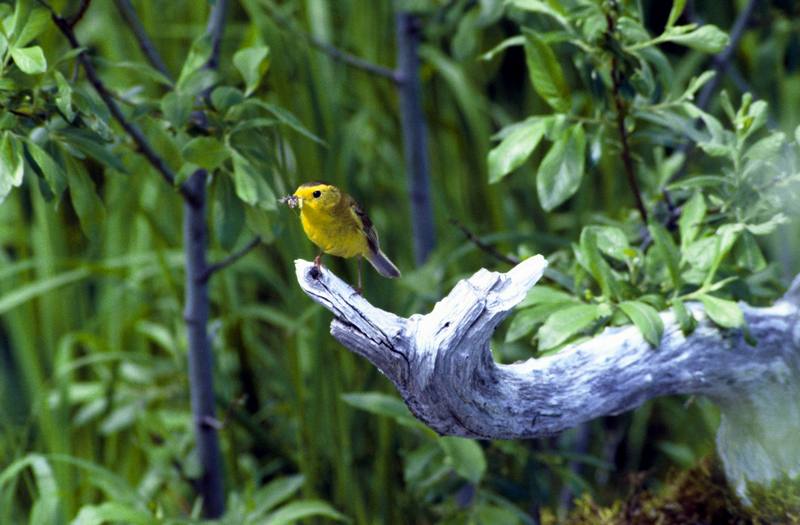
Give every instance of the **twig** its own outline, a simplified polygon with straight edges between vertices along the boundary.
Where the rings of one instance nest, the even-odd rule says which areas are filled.
[[[376,64],[370,61],[340,49],[337,47],[321,40],[296,27],[291,19],[281,14],[269,3],[265,3],[265,7],[270,10],[270,15],[278,22],[305,40],[313,47],[326,54],[335,60],[359,70],[381,77],[389,79],[398,84],[401,82],[401,81],[396,71],[383,65]]]
[[[74,28],[80,21],[89,7],[91,0],[82,0],[77,11],[73,16],[68,19],[68,22],[71,28]]]
[[[152,66],[166,77],[170,82],[174,80],[172,76],[149,37],[138,16],[130,0],[115,0],[118,11],[135,36],[140,49]]]
[[[203,274],[200,278],[207,281],[215,273],[233,264],[243,257],[258,245],[261,240],[261,236],[256,236],[245,245],[245,246],[221,260],[208,266]]]
[[[399,85],[402,81],[397,72],[385,66],[379,65],[342,50],[328,43],[322,41],[310,35],[305,35],[312,46],[323,52],[335,60],[359,70],[392,80],[392,81]]]
[[[83,50],[78,54],[77,58],[86,73],[87,78],[94,88],[115,119],[136,144],[139,151],[165,180],[171,185],[175,185],[176,176],[172,170],[150,145],[145,136],[136,125],[128,121],[95,69],[87,52]],[[60,16],[47,4],[41,2],[50,10],[52,20],[66,38],[74,50],[83,48],[76,37],[72,27],[67,20]],[[194,197],[188,190],[184,184],[177,188],[186,200],[194,201]]]
[[[627,130],[625,125],[626,111],[626,107],[619,90],[621,83],[620,73],[617,58],[613,56],[611,69],[612,85],[612,94],[616,110],[616,121],[622,148],[621,152],[624,168],[628,182],[629,187],[635,198],[636,204],[644,224],[648,224],[648,214],[641,193],[636,176],[631,156]],[[613,17],[609,16],[609,30],[613,32]]]
[[[419,61],[418,48],[420,40],[420,29],[418,17],[410,13],[400,12],[396,16],[397,50],[397,75],[399,80],[400,106],[405,165],[407,172],[407,183],[412,216],[415,261],[419,265],[424,263],[435,246],[435,235],[430,190],[429,161],[427,147],[427,133],[425,116],[422,107],[422,92],[419,74]]]
[[[459,221],[451,218],[450,223],[459,229],[464,234],[466,238],[474,244],[481,250],[502,262],[512,265],[516,265],[522,262],[518,258],[501,253],[492,246],[482,241],[482,240]]]

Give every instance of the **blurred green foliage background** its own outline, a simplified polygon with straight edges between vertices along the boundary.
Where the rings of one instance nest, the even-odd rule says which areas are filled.
[[[363,204],[381,234],[382,246],[404,273],[397,282],[366,272],[365,296],[376,305],[401,315],[427,311],[456,281],[483,267],[505,271],[509,266],[475,245],[451,221],[457,221],[504,255],[567,253],[587,223],[626,223],[637,213],[617,155],[608,155],[587,174],[574,197],[549,213],[541,208],[534,183],[543,150],[497,184],[490,184],[487,163],[493,134],[508,124],[551,111],[530,85],[523,49],[515,46],[488,60],[481,55],[519,31],[521,16],[499,1],[242,0],[230,2],[221,51],[220,84],[245,86],[232,58],[237,49],[268,45],[268,71],[253,97],[290,111],[322,144],[291,126],[266,125],[237,131],[237,142],[267,185],[256,206],[241,202],[223,166],[209,185],[210,254],[219,260],[260,233],[264,243],[211,280],[211,332],[229,523],[279,523],[297,512],[362,523],[533,523],[567,514],[573,496],[586,492],[607,503],[627,494],[629,473],[648,471],[648,483],[657,487],[671,470],[692,467],[712,452],[717,413],[708,401],[673,398],[656,400],[629,414],[597,420],[553,438],[514,442],[477,442],[437,436],[411,417],[382,374],[337,344],[327,333],[331,315],[311,302],[295,284],[293,260],[316,255],[293,213],[274,200],[307,180],[323,180],[344,187]],[[192,479],[198,476],[188,392],[183,302],[180,199],[127,144],[112,141],[107,150],[125,169],[120,171],[89,157],[81,162],[83,193],[70,182],[67,194],[48,202],[34,172],[0,206],[0,523],[78,523],[188,521],[200,516]],[[395,12],[401,8],[417,12],[422,25],[421,69],[437,247],[426,264],[414,266],[397,91],[392,81],[340,63],[312,44],[313,40],[391,68],[395,61]],[[800,116],[800,10],[794,1],[766,0],[752,17],[722,84],[735,102],[745,90],[769,103],[770,126],[792,137]],[[158,151],[180,172],[181,153],[158,119],[166,90],[142,65],[147,63],[113,2],[94,1],[77,27],[77,35],[93,56],[103,79],[147,132]],[[204,32],[209,6],[205,1],[133,1],[133,5],[172,75],[177,76],[195,39]],[[785,224],[759,241],[769,264],[763,282],[781,283],[800,269],[797,224]],[[85,84],[72,59],[58,60],[69,49],[62,35],[50,24],[37,37],[52,70]],[[35,92],[53,80],[10,75],[2,86],[4,108],[38,107]],[[685,16],[729,30],[746,2],[691,2]],[[710,55],[668,43],[663,49],[681,86],[708,67]],[[652,34],[659,34],[672,7],[660,1],[629,3]],[[503,327],[493,349],[497,360],[512,361],[534,355],[528,340],[505,341]],[[328,258],[325,264],[354,283],[355,263]],[[56,12],[73,13],[79,2],[52,1]],[[658,141],[642,134],[634,146],[651,152]],[[571,62],[575,48],[555,46],[560,62]],[[86,106],[103,108],[86,87]],[[578,86],[575,69],[565,68],[569,84]],[[658,187],[645,184],[645,192],[657,199]],[[573,96],[580,100],[590,96],[575,86]],[[116,127],[99,109],[98,119]],[[708,110],[721,114],[718,100]],[[257,118],[245,109],[241,120]]]

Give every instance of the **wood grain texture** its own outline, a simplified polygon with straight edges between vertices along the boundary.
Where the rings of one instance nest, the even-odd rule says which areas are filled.
[[[609,328],[588,341],[566,347],[555,355],[507,365],[494,362],[489,342],[496,327],[526,295],[529,289],[540,279],[548,262],[538,255],[524,261],[505,274],[483,269],[461,282],[427,314],[404,318],[377,308],[326,269],[316,270],[309,261],[296,260],[297,279],[307,294],[334,314],[330,333],[346,347],[369,360],[393,382],[414,415],[441,434],[490,439],[532,438],[554,434],[595,418],[630,410],[653,398],[673,394],[705,394],[719,405],[722,416],[717,442],[729,479],[744,498],[747,482],[767,483],[784,475],[800,476],[800,441],[789,437],[800,434],[800,352],[800,324],[798,318],[800,278],[782,300],[769,307],[742,306],[755,346],[748,344],[741,330],[722,330],[707,319],[700,304],[687,305],[699,323],[695,331],[684,336],[671,312],[660,313],[665,329],[659,347],[650,346],[635,326]]]

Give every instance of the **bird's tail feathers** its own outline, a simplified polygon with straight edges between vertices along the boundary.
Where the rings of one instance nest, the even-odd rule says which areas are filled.
[[[400,277],[401,273],[391,260],[381,251],[378,250],[374,252],[371,251],[366,257],[367,259],[380,275],[389,278],[395,278]]]

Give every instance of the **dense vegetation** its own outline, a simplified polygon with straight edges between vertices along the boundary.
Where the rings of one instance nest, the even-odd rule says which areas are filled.
[[[307,180],[325,180],[347,189],[364,205],[381,235],[382,247],[404,272],[397,282],[365,272],[365,295],[377,305],[402,315],[426,311],[459,279],[482,267],[506,269],[518,259],[541,252],[552,262],[546,278],[495,337],[495,359],[508,362],[551,353],[608,325],[635,323],[654,345],[660,338],[659,310],[673,309],[688,334],[694,325],[684,303],[698,300],[719,326],[745,330],[736,300],[769,305],[800,268],[797,215],[800,210],[800,8],[792,1],[713,2],[481,0],[320,1],[104,2],[19,0],[0,4],[0,199],[0,410],[0,523],[174,523],[201,519],[198,478],[207,464],[198,456],[190,393],[188,349],[197,346],[184,321],[186,261],[181,223],[188,207],[206,187],[209,260],[244,255],[210,275],[210,333],[217,419],[206,422],[219,436],[224,467],[225,523],[286,523],[307,515],[363,523],[533,523],[564,518],[581,494],[574,519],[579,520],[643,487],[657,495],[681,469],[709,469],[717,411],[706,399],[660,398],[629,414],[594,421],[554,438],[525,442],[481,442],[438,436],[411,416],[380,373],[333,341],[328,332],[330,315],[308,300],[295,283],[293,259],[315,255],[294,213],[277,200]],[[396,12],[409,13],[419,32],[419,67],[401,73],[418,76],[427,128],[430,181],[413,187],[429,196],[435,222],[413,225],[404,158],[402,87],[411,81],[396,74]],[[326,265],[355,283],[355,263],[327,258]],[[220,34],[207,30],[210,11],[225,6]],[[433,251],[413,240],[429,227]],[[148,57],[140,49],[144,40],[157,52]],[[744,512],[733,502],[724,512]]]

